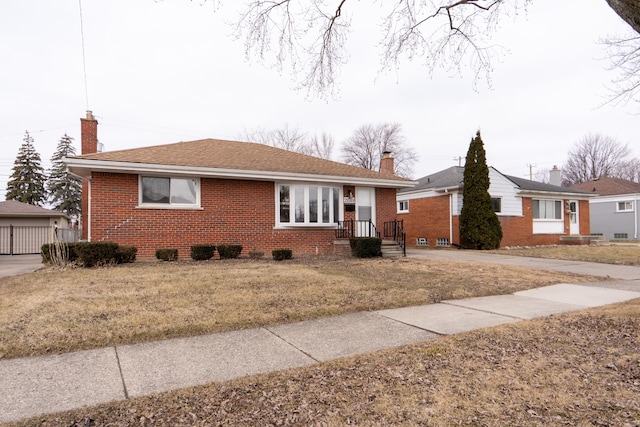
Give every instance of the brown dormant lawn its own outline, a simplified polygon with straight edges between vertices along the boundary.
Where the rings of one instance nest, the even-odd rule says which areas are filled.
[[[349,425],[378,426],[402,425],[407,426],[636,426],[640,424],[640,298],[631,302],[510,324],[441,338],[423,343],[342,359],[304,368],[250,377],[34,418],[14,425],[38,427],[71,426],[117,427],[132,426],[341,426]]]
[[[241,260],[194,262],[146,263],[94,269],[49,268],[30,274],[0,279],[0,359],[61,352],[278,324],[345,313],[433,303],[442,300],[507,293],[562,282],[578,282],[591,279],[575,275],[531,270],[526,268],[457,262],[410,259],[370,259],[303,258],[286,262]]]
[[[582,245],[576,246],[566,246],[568,245],[501,249],[496,252],[508,255],[525,256],[554,259],[562,259],[594,262],[625,265],[640,266],[640,244],[630,245],[631,246],[623,245],[597,246]]]

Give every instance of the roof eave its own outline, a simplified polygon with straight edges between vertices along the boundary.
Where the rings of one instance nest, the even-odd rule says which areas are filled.
[[[249,170],[214,168],[186,166],[104,161],[79,159],[80,158],[66,158],[65,162],[71,174],[88,179],[93,171],[117,173],[131,173],[135,174],[146,173],[153,173],[157,174],[238,179],[259,180],[316,181],[345,184],[364,185],[387,188],[410,188],[415,186],[415,182],[408,180],[329,175],[293,173],[269,171]]]
[[[583,193],[561,192],[552,191],[530,190],[520,190],[517,194],[521,196],[533,197],[536,196],[543,197],[556,196],[560,196],[564,198],[584,199],[588,199],[594,197],[595,195],[588,193]]]

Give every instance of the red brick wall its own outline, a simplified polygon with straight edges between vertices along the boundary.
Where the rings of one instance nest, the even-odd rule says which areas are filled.
[[[449,205],[450,199],[449,195],[443,195],[429,198],[414,199],[409,201],[409,213],[403,213],[397,214],[397,218],[404,221],[404,230],[407,236],[407,246],[411,247],[416,246],[416,238],[427,238],[429,247],[435,247],[438,238],[443,238],[450,239],[450,225],[449,214],[450,210]],[[454,217],[455,221],[454,228],[456,231],[453,242],[459,243],[459,235],[457,221],[457,217]]]
[[[268,257],[273,249],[291,248],[294,254],[316,254],[316,246],[319,254],[330,254],[334,252],[334,240],[335,232],[333,228],[275,229],[275,190],[273,182],[201,178],[201,210],[161,209],[138,208],[138,176],[133,174],[94,173],[92,179],[92,202],[91,241],[111,241],[124,245],[137,246],[139,259],[155,258],[155,250],[159,248],[178,248],[180,258],[189,258],[191,245],[204,243],[221,244],[242,244],[244,255],[254,249],[264,251]],[[378,221],[393,219],[396,213],[385,206],[391,200],[391,207],[395,208],[395,189],[380,190],[377,206]],[[344,212],[347,219],[354,213]]]
[[[376,188],[375,196],[376,198],[376,226],[381,235],[383,234],[385,222],[393,221],[396,217],[396,213],[397,209],[396,204],[396,189],[384,188]]]
[[[409,200],[409,214],[397,214],[397,218],[404,221],[404,228],[407,235],[407,246],[416,246],[416,237],[427,237],[429,246],[436,246],[436,238],[449,237],[449,196],[444,195],[436,197]],[[523,216],[498,216],[503,232],[503,238],[500,246],[530,246],[559,244],[561,235],[569,235],[569,217],[565,214],[565,234],[533,234],[532,198],[523,198]],[[589,201],[580,201],[580,235],[589,236]],[[452,220],[453,226],[453,243],[459,243],[459,216],[454,216]]]

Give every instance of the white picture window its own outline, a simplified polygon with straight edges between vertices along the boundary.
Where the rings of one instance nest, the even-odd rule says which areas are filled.
[[[633,202],[629,201],[624,201],[620,202],[617,202],[617,212],[629,212],[634,210],[633,207]]]
[[[555,200],[533,199],[533,219],[558,220],[562,219],[562,200]]]
[[[154,177],[149,176],[140,176],[140,203],[142,206],[149,205],[153,206],[182,207],[194,207],[199,206],[199,179],[195,178]]]
[[[398,212],[400,213],[404,213],[409,212],[409,201],[407,200],[403,200],[405,201],[398,201]]]
[[[340,204],[339,189],[335,187],[329,187],[317,185],[291,184],[279,184],[276,198],[277,206],[277,224],[286,226],[290,225],[301,226],[328,225],[336,225],[340,218]]]

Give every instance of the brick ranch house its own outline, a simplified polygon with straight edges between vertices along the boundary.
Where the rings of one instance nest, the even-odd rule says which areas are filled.
[[[292,249],[294,254],[328,254],[345,245],[334,244],[336,233],[352,220],[369,220],[381,231],[385,222],[394,220],[396,215],[395,202],[397,189],[412,187],[415,182],[393,175],[393,159],[389,156],[381,160],[381,172],[365,169],[254,143],[208,139],[108,152],[98,152],[97,121],[90,111],[81,122],[82,155],[65,159],[69,172],[83,179],[82,214],[82,238],[91,241],[109,241],[137,247],[139,259],[153,259],[158,248],[178,248],[179,257],[188,258],[193,244],[241,244],[244,253],[257,249],[269,255],[273,249]],[[354,234],[366,233],[356,227]]]
[[[588,244],[590,240],[589,199],[592,195],[581,191],[505,175],[490,166],[489,170],[490,184],[489,192],[503,231],[501,246],[524,246],[562,244]],[[459,221],[463,200],[463,185],[464,167],[455,166],[419,179],[415,187],[400,189],[397,194],[398,211],[397,218],[403,221],[408,247],[414,246],[447,247],[460,244]]]

